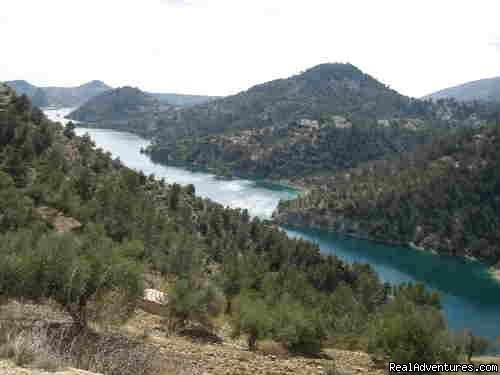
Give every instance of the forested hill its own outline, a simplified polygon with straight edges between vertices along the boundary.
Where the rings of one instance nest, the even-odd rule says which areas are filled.
[[[473,130],[468,128],[452,135],[437,138],[429,144],[419,147],[415,152],[403,154],[396,158],[368,163],[357,168],[340,172],[334,176],[313,178],[302,182],[317,187],[309,193],[289,202],[281,202],[274,216],[276,221],[281,224],[317,227],[372,239],[405,244],[413,243],[421,247],[453,255],[471,256],[500,265],[500,125]]]
[[[454,100],[424,101],[403,96],[379,82],[350,64],[323,64],[308,70],[300,75],[259,85],[239,94],[182,110],[166,112],[159,115],[156,131],[151,132],[154,142],[148,151],[155,161],[171,163],[180,162],[212,169],[221,174],[238,175],[277,179],[310,174],[332,173],[340,169],[354,167],[359,163],[382,158],[389,154],[410,151],[416,146],[428,141],[432,136],[462,127],[476,127],[489,122],[496,122],[500,116],[499,105],[488,103],[461,103]]]
[[[465,83],[460,85],[444,89],[428,95],[423,98],[428,99],[434,99],[434,100],[446,98],[452,98],[461,101],[473,101],[500,102],[500,77],[496,77],[494,78],[484,79]]]
[[[323,64],[312,68],[298,75],[285,79],[280,79],[258,85],[238,94],[188,108],[176,113],[166,113],[161,116],[161,129],[156,135],[160,138],[213,134],[242,129],[262,128],[272,126],[285,125],[304,118],[318,120],[324,113],[344,115],[350,115],[355,119],[376,119],[415,116],[421,112],[425,115],[427,110],[420,102],[403,96],[392,90],[350,64]]]

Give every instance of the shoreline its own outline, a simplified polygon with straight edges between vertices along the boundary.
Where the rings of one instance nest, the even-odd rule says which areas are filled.
[[[413,250],[430,254],[434,256],[448,256],[464,260],[470,262],[477,262],[486,267],[486,274],[490,279],[500,283],[500,270],[481,260],[468,255],[460,256],[439,253],[437,250],[418,246],[412,242],[406,243],[398,241],[384,240],[371,237],[366,235],[353,233],[335,231],[330,229],[312,226],[301,226],[279,223],[272,219],[271,221],[276,225],[286,228],[287,227],[291,229],[309,229],[327,232],[350,238],[357,239],[383,244],[389,246],[393,246],[406,247]]]

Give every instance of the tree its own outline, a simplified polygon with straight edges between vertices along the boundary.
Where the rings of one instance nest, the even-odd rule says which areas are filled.
[[[278,341],[284,344],[293,352],[310,353],[316,353],[320,351],[322,342],[326,337],[326,333],[319,314],[313,309],[309,309],[288,296],[284,296],[272,312],[273,320],[273,337]]]
[[[177,210],[179,203],[181,192],[181,187],[179,184],[175,183],[171,186],[171,189],[169,195],[169,208],[174,211]]]
[[[172,332],[180,328],[184,328],[190,322],[198,323],[206,327],[210,327],[210,318],[218,315],[219,310],[217,294],[214,288],[209,284],[204,284],[195,280],[194,278],[179,278],[175,283],[169,294],[166,313],[169,323],[169,331]]]
[[[490,348],[491,350],[491,342],[486,338],[474,335],[470,329],[464,332],[465,339],[464,346],[464,350],[466,354],[468,363],[471,363],[471,359],[473,355],[479,355],[487,353]]]
[[[90,228],[81,238],[71,234],[46,234],[38,236],[29,231],[5,234],[0,242],[0,257],[4,260],[0,266],[0,294],[17,298],[22,297],[30,299],[51,298],[58,302],[71,316],[78,331],[85,329],[88,321],[87,306],[90,299],[100,293],[115,290],[123,292],[132,308],[143,292],[140,268],[121,254],[120,247],[104,236],[101,230]]]
[[[232,314],[232,300],[240,293],[241,285],[241,273],[239,265],[239,259],[237,255],[231,254],[226,256],[222,264],[222,268],[219,279],[222,290],[226,298],[226,305],[225,314]]]
[[[458,348],[453,344],[440,311],[430,305],[419,306],[410,300],[398,295],[393,301],[386,305],[371,323],[368,331],[369,341],[369,349],[374,352],[380,352],[396,363],[418,362],[439,363],[445,361],[451,362],[456,360],[458,355]]]
[[[65,126],[63,133],[67,138],[71,139],[76,135],[75,133],[76,125],[71,121],[69,121]]]
[[[264,300],[256,297],[252,297],[248,295],[243,295],[240,299],[239,308],[233,320],[233,333],[235,337],[239,336],[243,333],[247,335],[247,340],[248,346],[251,351],[255,350],[257,340],[263,339],[270,336],[272,332],[272,321],[270,313],[270,310]]]

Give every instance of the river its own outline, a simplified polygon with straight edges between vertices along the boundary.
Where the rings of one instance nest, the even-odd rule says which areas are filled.
[[[472,329],[475,334],[495,339],[500,336],[500,283],[492,279],[487,273],[487,267],[478,262],[446,256],[440,256],[408,248],[387,245],[340,236],[335,234],[317,230],[284,228],[290,236],[303,238],[319,245],[323,253],[331,253],[348,262],[361,262],[371,264],[383,280],[392,284],[417,281],[425,283],[429,288],[440,292],[444,310],[450,328],[454,330]],[[109,130],[77,128],[77,135],[89,134],[98,147],[110,152],[127,166],[142,171],[148,175],[153,173],[171,183],[193,184],[198,195],[209,198],[227,206],[247,209],[251,215],[269,219],[280,199],[291,199],[298,193],[291,189],[262,182],[239,179],[221,179],[209,173],[195,172],[181,168],[154,164],[147,156],[140,153],[140,149],[148,145],[148,141],[132,134]],[[63,118],[68,110],[46,110],[47,115],[54,120],[64,122]]]

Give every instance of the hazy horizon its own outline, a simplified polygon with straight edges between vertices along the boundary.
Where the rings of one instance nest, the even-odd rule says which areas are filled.
[[[100,2],[96,0],[67,2],[60,0],[53,0],[49,3],[32,0],[16,0],[3,4],[4,11],[0,18],[0,32],[11,37],[3,39],[7,57],[0,62],[0,81],[23,79],[37,86],[77,86],[92,80],[101,80],[112,87],[135,86],[145,91],[203,95],[226,96],[274,79],[285,78],[322,63],[333,62],[349,62],[404,95],[420,97],[445,88],[476,80],[500,76],[500,27],[495,19],[500,12],[500,3],[484,0],[473,3],[444,0],[437,3],[426,0],[411,4],[391,0],[369,3],[361,1],[312,1],[259,0],[251,2],[222,0],[150,0],[143,2],[129,0]]]

